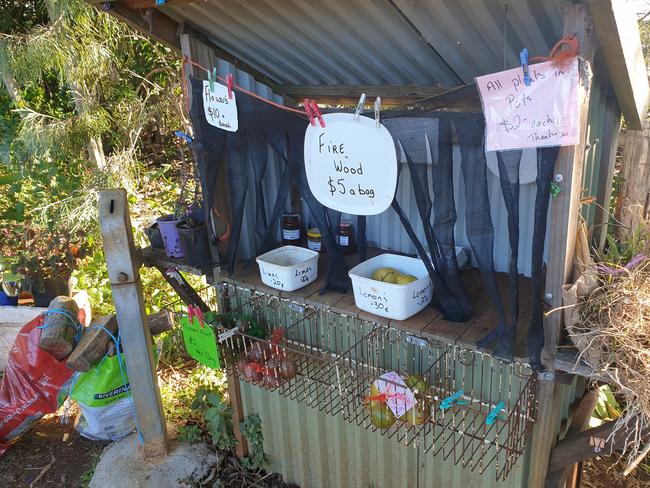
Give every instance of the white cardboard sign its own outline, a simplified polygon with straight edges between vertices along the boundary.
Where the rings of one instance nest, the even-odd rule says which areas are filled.
[[[332,209],[353,215],[376,215],[386,210],[393,201],[397,185],[397,158],[394,141],[388,131],[382,124],[378,128],[374,119],[362,116],[355,120],[353,114],[334,113],[322,115],[326,125],[322,128],[317,120],[315,127],[309,124],[306,131],[304,151],[306,175],[310,189],[319,202]]]
[[[232,132],[238,131],[238,118],[236,100],[236,94],[232,91],[232,100],[228,96],[227,86],[214,82],[214,90],[210,91],[209,81],[203,80],[203,103],[205,116],[208,123],[220,129]]]
[[[522,67],[475,78],[482,101],[486,124],[486,147],[488,151],[550,146],[575,145],[579,140],[578,84],[579,80],[578,61],[576,57],[565,67],[553,66],[550,61],[528,66],[531,85],[525,86]]]

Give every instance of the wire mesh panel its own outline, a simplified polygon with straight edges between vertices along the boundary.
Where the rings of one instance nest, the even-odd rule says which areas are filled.
[[[507,362],[483,353],[434,340],[411,335],[402,330],[319,308],[307,307],[289,299],[267,294],[229,283],[218,284],[221,318],[215,329],[219,337],[219,349],[226,367],[242,379],[333,415],[338,414],[353,424],[376,431],[405,445],[413,445],[472,471],[482,472],[494,465],[498,481],[505,479],[524,450],[530,436],[535,417],[537,383],[534,373],[525,365]]]

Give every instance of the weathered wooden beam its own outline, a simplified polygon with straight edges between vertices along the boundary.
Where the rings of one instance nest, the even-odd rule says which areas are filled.
[[[646,118],[650,89],[640,36],[637,17],[634,10],[625,2],[618,0],[587,0],[600,46],[619,105],[624,115],[628,127],[637,130],[642,129]]]
[[[562,307],[562,286],[570,280],[572,271],[575,251],[575,239],[578,223],[587,137],[587,120],[591,90],[590,86],[591,80],[582,79],[578,87],[579,117],[580,134],[578,144],[574,146],[565,146],[560,149],[555,167],[555,174],[563,177],[559,184],[562,190],[558,196],[551,201],[550,233],[548,241],[549,256],[546,277],[546,286],[544,294],[551,308]],[[588,9],[582,4],[571,4],[566,7],[564,30],[565,34],[576,33],[580,43],[580,57],[587,63],[592,63],[596,42]],[[542,363],[547,370],[553,371],[555,367],[555,360],[562,329],[562,313],[552,313],[544,319],[544,346],[541,356]]]
[[[597,401],[599,393],[599,389],[595,388],[587,391],[573,412],[570,426],[565,437],[570,438],[585,430],[589,426],[589,422]],[[568,477],[575,478],[578,474],[576,471],[580,470],[580,465],[568,465],[568,466],[556,469],[550,472],[545,483],[545,488],[563,488]],[[573,486],[572,483],[567,486]]]
[[[621,427],[615,431],[615,421],[611,421],[597,427],[579,432],[567,437],[559,442],[553,450],[551,457],[549,468],[551,472],[597,456],[609,456],[618,447],[623,447],[627,438],[631,435],[633,427]],[[649,437],[650,431],[646,430],[641,437],[646,439]]]
[[[138,261],[134,244],[126,191],[122,189],[99,192],[99,218],[104,250],[119,329],[122,341],[129,379],[135,406],[137,424],[143,441],[144,453],[149,456],[157,456],[166,454],[168,447],[167,432],[157,379],[150,332],[145,325],[145,313]]]
[[[297,100],[308,98],[313,99],[322,105],[344,105],[356,107],[361,94],[365,93],[368,98],[367,109],[371,110],[371,103],[375,97],[381,97],[383,107],[394,107],[417,101],[426,104],[427,108],[440,108],[450,106],[457,108],[473,108],[480,109],[481,105],[477,90],[474,84],[455,87],[427,86],[353,85],[277,85],[277,92]]]

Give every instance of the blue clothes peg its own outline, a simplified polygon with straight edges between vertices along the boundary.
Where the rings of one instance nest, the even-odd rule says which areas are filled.
[[[520,61],[522,66],[524,78],[524,82],[526,86],[530,86],[531,82],[531,79],[529,75],[528,64],[528,52],[527,48],[525,48],[521,51],[520,56]]]
[[[500,412],[505,408],[505,402],[501,401],[491,410],[486,419],[486,424],[489,426],[494,424],[495,422],[499,417]]]
[[[193,138],[187,134],[181,131],[178,130],[173,133],[176,135],[176,136],[184,140],[188,143],[189,143],[193,142]]]
[[[442,400],[440,407],[441,410],[445,410],[451,408],[454,404],[459,405],[465,405],[467,402],[460,400],[464,394],[464,390],[460,389],[451,395]]]

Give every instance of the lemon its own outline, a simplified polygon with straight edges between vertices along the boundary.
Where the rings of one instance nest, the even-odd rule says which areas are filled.
[[[372,275],[372,279],[379,281],[385,281],[386,276],[392,274],[396,275],[398,274],[397,270],[394,269],[389,267],[382,267],[384,268],[379,268],[374,271]]]
[[[405,274],[399,274],[396,279],[396,283],[402,285],[403,285],[416,281],[417,279],[416,277],[411,275]]]

